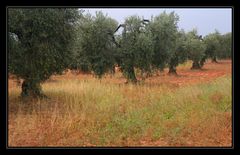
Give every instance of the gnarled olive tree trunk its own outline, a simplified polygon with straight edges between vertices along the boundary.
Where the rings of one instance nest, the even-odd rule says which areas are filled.
[[[177,68],[171,65],[169,66],[169,70],[168,74],[171,75],[177,75],[176,69]]]
[[[213,63],[218,63],[217,58],[215,57],[213,57],[212,60]]]
[[[127,82],[125,83],[135,83],[133,84],[137,83],[137,79],[135,74],[134,67],[132,66],[127,66],[129,67],[125,68],[125,75],[127,79]]]
[[[40,84],[41,83],[33,80],[25,79],[22,84],[22,88],[21,97],[32,97],[36,98],[38,97],[42,98],[43,97],[47,97],[43,94],[42,89]]]
[[[203,57],[200,61],[200,64],[199,62],[201,69],[206,61],[207,57],[207,56]]]
[[[201,66],[199,62],[197,61],[193,61],[193,63],[191,69],[201,69]]]

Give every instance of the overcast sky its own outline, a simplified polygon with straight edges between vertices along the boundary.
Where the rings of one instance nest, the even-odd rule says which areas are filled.
[[[185,31],[189,31],[193,29],[193,28],[197,28],[199,34],[204,36],[212,32],[216,29],[221,33],[223,34],[228,32],[232,32],[232,9],[230,8],[215,8],[211,9],[205,8],[201,9],[195,8],[177,8],[169,9],[163,8],[155,9],[157,8],[143,9],[126,9],[116,8],[107,9],[109,8],[99,9],[101,8],[95,9],[90,9],[84,8],[85,12],[88,12],[94,15],[96,11],[101,11],[111,17],[118,21],[119,23],[123,23],[125,18],[132,15],[137,15],[146,19],[150,19],[152,14],[154,16],[158,15],[165,10],[168,14],[169,13],[173,11],[179,15],[180,19],[178,25],[181,30],[182,27]]]

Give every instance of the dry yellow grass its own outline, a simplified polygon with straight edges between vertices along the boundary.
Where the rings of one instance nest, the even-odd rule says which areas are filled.
[[[207,82],[179,86],[172,83],[152,83],[147,81],[138,85],[123,84],[124,79],[118,74],[111,78],[107,77],[101,80],[96,79],[89,75],[67,75],[54,77],[43,85],[43,91],[51,99],[22,101],[18,96],[20,95],[20,87],[10,79],[9,86],[9,146],[115,146],[231,146],[232,142],[231,135],[232,126],[231,121],[231,76],[228,74]]]

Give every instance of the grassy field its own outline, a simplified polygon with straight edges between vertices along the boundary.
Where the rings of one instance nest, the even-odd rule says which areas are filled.
[[[178,68],[179,77],[166,75],[167,71],[162,75],[156,75],[137,85],[124,84],[124,79],[120,73],[118,73],[112,77],[108,75],[101,80],[96,79],[89,75],[74,75],[69,73],[65,75],[52,77],[49,81],[43,84],[43,90],[50,99],[21,101],[19,97],[21,89],[14,81],[14,79],[9,79],[9,129],[8,133],[9,137],[9,146],[232,146],[232,96],[231,61],[224,61],[218,64],[207,63],[205,68],[201,71],[193,71],[189,70],[191,63],[186,63]]]

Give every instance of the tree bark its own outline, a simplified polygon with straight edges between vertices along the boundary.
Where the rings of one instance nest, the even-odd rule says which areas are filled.
[[[133,67],[130,67],[129,66],[128,71],[127,75],[128,73],[127,78],[127,83],[133,83],[133,84],[137,83],[137,80],[134,69]]]
[[[176,68],[172,66],[171,67],[170,65],[168,74],[171,75],[177,75]]]
[[[43,94],[40,83],[39,82],[35,82],[31,80],[24,80],[22,84],[22,88],[21,97],[31,97],[35,98],[40,97],[40,98],[45,97],[47,97]]]
[[[200,62],[200,67],[204,67],[203,66],[206,61],[206,58],[202,58]]]
[[[212,60],[213,63],[218,63],[217,60],[217,58],[215,57],[213,57]]]
[[[201,69],[201,67],[198,61],[194,61],[192,65],[191,69]]]
[[[113,77],[115,73],[115,66],[113,66],[110,70],[110,76]]]
[[[115,74],[115,65],[113,65],[111,71],[112,74]]]
[[[162,73],[164,72],[164,68],[161,67],[160,70],[161,74]]]
[[[151,77],[152,76],[152,72],[147,72],[146,78]]]

